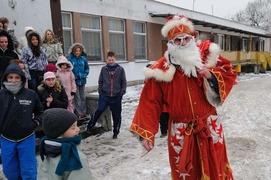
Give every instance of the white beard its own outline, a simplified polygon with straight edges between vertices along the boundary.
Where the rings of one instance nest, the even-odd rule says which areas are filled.
[[[180,65],[180,68],[183,70],[184,74],[188,76],[189,78],[192,74],[192,76],[197,77],[197,72],[196,68],[200,68],[200,70],[203,66],[203,64],[202,62],[199,48],[197,47],[195,42],[193,41],[186,47],[182,47],[173,45],[172,43],[168,43],[167,45],[171,63],[175,65]]]

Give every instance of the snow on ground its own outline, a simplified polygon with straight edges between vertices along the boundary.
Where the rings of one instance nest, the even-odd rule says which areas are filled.
[[[237,80],[238,84],[233,89],[227,100],[222,106],[218,108],[218,112],[223,122],[229,160],[236,180],[246,180],[250,179],[259,180],[266,180],[271,179],[271,110],[271,71],[264,74],[254,74],[252,73],[239,75]],[[107,132],[103,134],[89,137],[82,142],[80,146],[89,159],[91,169],[94,180],[139,180],[143,179],[152,180],[170,180],[170,169],[168,161],[166,138],[160,138],[160,132],[156,136],[155,148],[147,154],[143,149],[137,139],[133,137],[129,130],[134,113],[138,103],[138,100],[143,84],[132,86],[127,88],[127,93],[124,97],[123,102],[123,107],[121,133],[116,140],[112,138],[112,132]]]
[[[229,158],[235,179],[240,180],[256,179],[255,180],[271,179],[271,155],[270,151],[271,147],[271,91],[271,71],[264,74],[255,74],[251,73],[239,75],[237,80],[239,84],[234,87],[230,95],[222,107],[218,108],[218,112],[221,117],[224,124],[224,128]],[[117,140],[112,140],[112,131],[98,136],[93,136],[84,140],[82,146],[89,159],[92,172],[95,180],[139,180],[143,179],[154,180],[170,180],[170,170],[168,160],[166,138],[160,138],[160,132],[156,136],[156,141],[155,148],[149,153],[142,157],[145,152],[139,143],[128,130],[138,103],[138,99],[143,85],[128,87],[123,103],[122,123],[121,132]]]

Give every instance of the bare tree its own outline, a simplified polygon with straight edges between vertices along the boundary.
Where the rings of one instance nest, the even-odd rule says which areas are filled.
[[[262,27],[263,28],[268,31],[271,31],[271,14],[270,10],[271,6],[271,0],[256,0],[252,2],[249,2],[244,10],[241,10],[234,15],[231,19],[238,22],[246,23],[252,26]]]

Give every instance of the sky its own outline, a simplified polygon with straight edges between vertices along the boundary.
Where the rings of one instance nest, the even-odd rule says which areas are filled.
[[[234,15],[237,12],[244,9],[248,3],[248,2],[252,2],[255,0],[194,0],[194,11],[197,11],[211,15],[217,16],[223,18],[230,19],[230,17]],[[179,6],[186,9],[193,10],[193,0],[155,0],[158,1],[163,2],[174,5]]]
[[[228,156],[235,180],[271,180],[271,156],[270,152],[271,146],[271,113],[270,109],[271,105],[271,80],[271,72],[266,73],[260,74],[247,73],[239,75],[237,79],[238,84],[234,86],[228,97],[222,106],[217,109],[224,127],[224,132]],[[120,133],[117,139],[112,139],[112,132],[91,136],[83,140],[79,147],[87,156],[88,158],[93,178],[92,180],[154,180],[170,180],[170,170],[167,151],[167,138],[160,138],[160,132],[156,133],[155,145],[151,152],[145,155],[145,152],[137,139],[133,137],[129,129],[138,101],[143,84],[127,87],[127,92],[123,98],[122,124]],[[0,164],[0,180],[5,179],[2,171],[2,167]],[[36,157],[40,162],[40,156]]]

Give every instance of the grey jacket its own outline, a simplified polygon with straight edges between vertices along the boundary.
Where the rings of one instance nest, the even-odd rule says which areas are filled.
[[[46,157],[43,162],[39,157],[39,162],[38,179],[41,180],[77,180],[75,179],[82,180],[92,180],[92,175],[90,169],[89,163],[87,158],[85,154],[83,154],[78,148],[78,153],[83,167],[79,170],[69,171],[63,172],[65,173],[61,176],[55,174],[56,169],[61,157],[59,154],[58,156],[53,158],[53,157],[46,156]]]
[[[45,49],[46,56],[48,60],[49,63],[54,63],[54,64],[56,63],[59,56],[63,55],[62,45],[58,42],[56,43],[46,43],[41,46]]]

